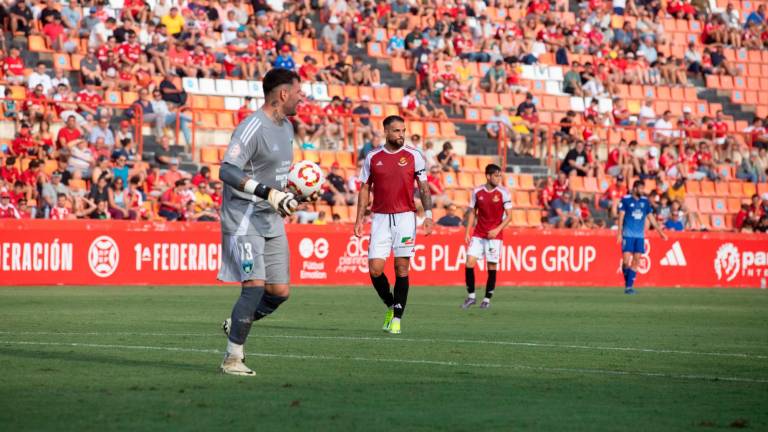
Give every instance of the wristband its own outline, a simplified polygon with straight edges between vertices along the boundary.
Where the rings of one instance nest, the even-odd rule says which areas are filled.
[[[430,219],[432,219],[432,210],[426,210],[425,213],[425,218]]]
[[[269,193],[271,189],[267,186],[256,181],[252,179],[248,179],[243,186],[243,190],[248,193],[252,194],[260,198],[264,199],[268,199]]]

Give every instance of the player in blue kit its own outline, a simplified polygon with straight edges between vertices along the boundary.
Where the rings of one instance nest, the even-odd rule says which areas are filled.
[[[645,253],[644,240],[646,219],[660,235],[662,239],[666,240],[667,236],[661,229],[653,215],[653,210],[648,199],[643,195],[644,183],[641,179],[633,183],[631,193],[623,197],[619,203],[618,226],[618,239],[621,243],[623,256],[622,267],[625,283],[625,294],[637,294],[633,287],[641,257]]]

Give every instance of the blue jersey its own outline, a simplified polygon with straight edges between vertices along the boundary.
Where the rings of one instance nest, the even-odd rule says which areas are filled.
[[[619,212],[624,211],[623,224],[623,230],[622,235],[626,238],[644,238],[645,222],[648,214],[654,213],[648,199],[645,197],[636,198],[631,195],[625,195],[621,200],[619,204]]]

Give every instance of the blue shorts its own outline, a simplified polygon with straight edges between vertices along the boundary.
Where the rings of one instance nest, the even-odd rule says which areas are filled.
[[[622,237],[622,253],[645,253],[644,243],[644,239],[642,238]]]

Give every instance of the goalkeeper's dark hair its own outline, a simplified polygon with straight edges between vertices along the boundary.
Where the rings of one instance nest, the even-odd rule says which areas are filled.
[[[383,125],[385,128],[395,122],[400,122],[405,123],[405,119],[400,116],[396,115],[390,115],[383,120]]]
[[[496,173],[501,172],[501,167],[495,164],[488,164],[485,168],[485,175],[492,175]]]
[[[265,97],[269,97],[274,90],[283,85],[291,85],[295,81],[302,81],[296,72],[283,68],[273,68],[264,76],[263,83],[263,90]]]

